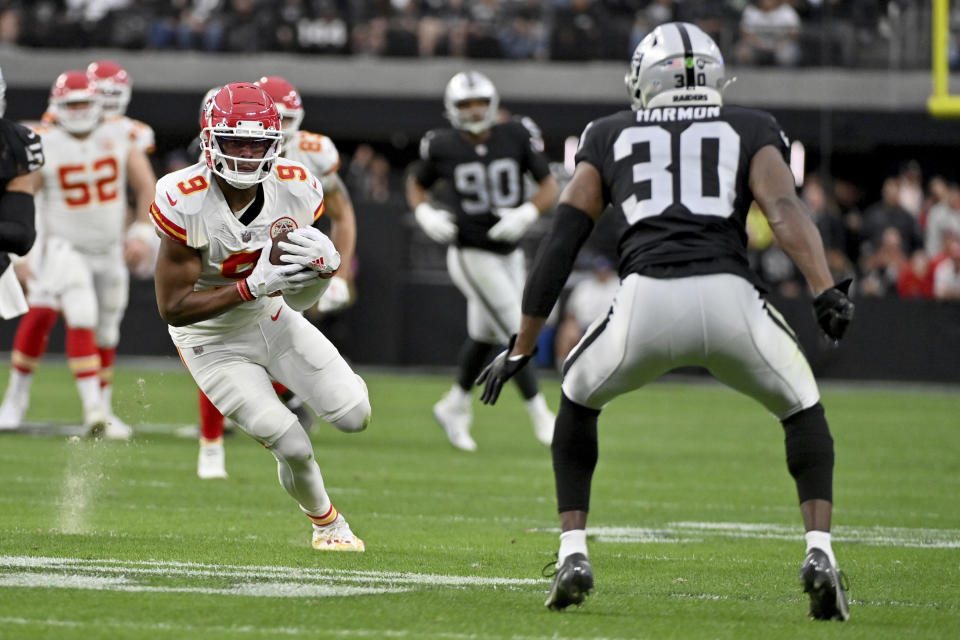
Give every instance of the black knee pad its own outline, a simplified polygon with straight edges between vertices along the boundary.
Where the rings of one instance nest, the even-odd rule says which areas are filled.
[[[559,512],[578,510],[588,512],[592,477],[598,459],[597,420],[600,412],[577,404],[562,395],[551,446]]]
[[[822,405],[818,403],[789,417],[782,422],[785,433],[786,460],[789,471],[796,481],[800,503],[812,499],[822,499],[832,502],[832,484],[834,460],[834,443],[829,430]]]

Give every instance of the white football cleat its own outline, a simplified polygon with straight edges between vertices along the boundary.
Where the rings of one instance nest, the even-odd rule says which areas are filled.
[[[543,445],[550,446],[552,442],[556,417],[549,409],[542,394],[538,394],[526,403],[536,438]]]
[[[96,438],[101,438],[105,436],[109,421],[107,414],[101,406],[97,405],[85,411],[83,426],[86,433],[89,437]]]
[[[133,434],[133,429],[127,424],[111,412],[107,412],[107,424],[103,434],[103,438],[114,440],[129,440]]]
[[[197,474],[200,479],[224,479],[228,477],[225,467],[225,451],[222,442],[214,444],[208,443],[201,443],[200,445],[197,468]]]
[[[433,406],[433,415],[445,432],[450,443],[458,449],[466,451],[475,451],[478,447],[469,432],[472,421],[472,412],[469,402],[459,402],[448,394]]]
[[[19,428],[22,423],[25,414],[29,403],[27,398],[18,397],[14,394],[8,393],[4,398],[2,405],[0,405],[0,430],[13,430]]]
[[[342,514],[338,514],[336,519],[330,525],[322,526],[313,525],[312,545],[314,549],[332,551],[348,551],[363,552],[365,548],[364,542],[353,533]]]

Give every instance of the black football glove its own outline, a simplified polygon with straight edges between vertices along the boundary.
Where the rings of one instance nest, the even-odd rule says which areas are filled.
[[[523,368],[536,352],[536,347],[533,354],[508,357],[514,346],[517,338],[516,334],[511,336],[507,349],[497,356],[486,366],[475,381],[476,385],[485,384],[480,400],[485,404],[494,405],[497,400],[504,384],[519,371]]]
[[[848,293],[852,280],[846,279],[816,296],[813,301],[814,312],[818,323],[826,335],[834,341],[840,341],[854,316],[855,306],[849,298]]]

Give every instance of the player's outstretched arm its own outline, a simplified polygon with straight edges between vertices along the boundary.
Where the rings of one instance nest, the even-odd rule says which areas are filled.
[[[179,243],[167,237],[162,237],[155,272],[155,288],[159,312],[164,321],[173,326],[183,326],[214,317],[240,304],[244,301],[236,287],[223,287],[211,290],[195,291],[194,287],[200,276],[202,267],[201,255],[197,250]]]
[[[436,242],[443,244],[451,243],[457,235],[457,227],[450,212],[432,206],[428,201],[428,191],[419,182],[411,172],[406,179],[406,196],[408,204],[414,212],[416,220],[426,235]]]
[[[826,335],[835,341],[841,339],[854,316],[854,306],[848,297],[849,280],[835,286],[826,260],[822,239],[805,204],[797,195],[792,173],[780,154],[773,146],[765,146],[756,153],[751,163],[750,174],[750,186],[756,200],[769,221],[772,230],[782,248],[803,273],[814,296],[814,311],[818,323]]]
[[[352,261],[355,250],[357,234],[355,211],[350,197],[345,185],[336,173],[331,173],[324,181],[324,196],[325,210],[331,221],[330,236],[341,257],[341,266],[336,276],[352,282],[353,278],[351,270]]]
[[[550,234],[542,243],[524,288],[520,333],[512,338],[508,349],[496,357],[481,373],[476,382],[485,386],[481,399],[485,404],[495,404],[504,383],[519,371],[535,352],[537,339],[572,269],[577,253],[592,231],[595,221],[603,212],[605,203],[602,196],[602,180],[596,168],[587,162],[577,164],[572,180],[563,191]]]
[[[822,240],[806,205],[797,195],[793,175],[777,149],[769,145],[760,149],[753,157],[750,169],[750,187],[756,200],[769,222],[771,229],[785,253],[793,260],[804,275],[813,294],[817,295],[834,285],[826,259]]]

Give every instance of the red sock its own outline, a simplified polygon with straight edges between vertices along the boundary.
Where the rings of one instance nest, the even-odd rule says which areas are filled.
[[[278,396],[283,396],[289,389],[279,382],[274,381],[272,384],[273,387]]]
[[[223,431],[224,417],[203,392],[198,389],[199,398],[199,402],[201,437],[207,440],[214,440],[223,437]]]
[[[100,371],[100,359],[95,342],[95,334],[93,329],[80,329],[68,327],[66,331],[65,349],[69,367],[75,378],[80,378],[98,375]]]
[[[101,366],[99,371],[101,388],[111,384],[113,379],[113,367],[116,356],[116,348],[105,348],[98,348]]]
[[[31,307],[21,320],[16,331],[13,344],[12,365],[16,370],[29,374],[46,351],[50,334],[57,320],[58,312],[52,308],[40,307]]]

